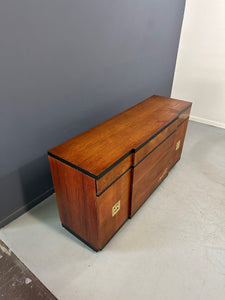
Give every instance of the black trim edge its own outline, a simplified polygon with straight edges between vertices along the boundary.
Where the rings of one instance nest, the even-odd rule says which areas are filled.
[[[189,105],[178,114],[177,117],[170,122],[162,128],[152,136],[139,146],[135,149],[132,149],[129,151],[119,159],[116,161],[102,172],[98,175],[93,174],[90,172],[66,160],[48,151],[48,155],[54,158],[71,167],[97,180],[98,180],[102,177],[117,165],[128,156],[132,153],[136,153],[138,151],[144,146],[151,140],[169,126],[178,119],[181,114],[182,114],[192,106],[192,103]],[[188,116],[182,123],[177,126],[179,127],[186,119],[190,118]]]
[[[114,233],[110,238],[104,245],[100,250],[102,250],[111,240],[122,227],[129,219],[129,216],[121,225]]]
[[[185,121],[189,120],[189,116],[181,122],[177,127],[180,127]]]
[[[121,225],[114,233],[110,238],[104,245],[102,248],[98,249],[93,246],[85,240],[82,238],[72,230],[62,223],[62,227],[63,227],[67,230],[82,242],[88,246],[90,248],[96,252],[101,251],[111,240],[114,236],[121,228],[127,221],[130,218],[128,217]]]
[[[126,173],[131,169],[134,167],[132,166],[130,167],[120,175],[106,187],[101,193],[95,195],[98,197],[99,197],[110,187],[118,180]]]
[[[173,123],[178,119],[181,114],[182,114],[191,107],[191,103],[190,105],[179,113],[175,119],[174,119],[162,128],[152,136],[139,146],[133,151],[136,152],[138,151],[144,146],[151,140],[156,136],[159,134]]]
[[[85,240],[82,238],[77,234],[65,225],[62,223],[62,227],[63,227],[67,230],[77,238],[84,243],[93,250],[97,252],[100,250],[96,248],[89,243]]]
[[[134,166],[132,167],[134,168],[138,165],[147,157],[154,151],[163,143],[177,131],[175,130],[169,135],[161,142],[152,150],[146,155]]]
[[[65,164],[73,168],[78,170],[79,171],[95,179],[97,179],[99,178],[95,175],[80,167],[66,160],[65,160],[62,158],[50,152],[48,152],[48,155]]]

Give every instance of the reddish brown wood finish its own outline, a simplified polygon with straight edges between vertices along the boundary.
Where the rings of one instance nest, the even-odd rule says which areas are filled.
[[[188,123],[188,120],[186,120],[178,127],[175,133],[174,143],[173,148],[172,160],[172,164],[175,164],[180,158],[182,152],[185,136]],[[179,141],[180,141],[180,144],[178,149],[176,151],[176,146]]]
[[[97,199],[97,209],[99,221],[99,245],[101,249],[112,236],[120,227],[127,219],[129,215],[130,195],[130,188],[131,172],[130,170],[127,172],[111,186],[99,197]],[[112,208],[120,199],[120,210],[112,217]]]
[[[178,117],[181,112],[190,106],[190,102],[183,101],[157,96],[152,96],[127,110],[91,129],[81,134],[50,150],[49,153],[59,157],[87,171],[95,176],[98,176],[105,171],[127,153],[143,144],[148,138],[156,134],[167,125]]]
[[[111,184],[126,171],[132,166],[132,154],[131,154],[123,160],[122,161],[122,162],[115,166],[113,169],[106,173],[106,175],[105,175],[98,180],[96,181],[97,191],[97,195],[101,194],[107,187]]]
[[[190,111],[190,102],[176,100],[158,96],[153,96],[107,121],[56,147],[49,151],[49,158],[59,211],[62,224],[84,241],[97,250],[101,249],[126,220],[129,216],[133,215],[146,199],[167,175],[171,167],[179,160],[182,149]],[[112,216],[112,208],[120,200],[120,209],[116,215]]]
[[[133,175],[132,195],[130,216],[132,216],[136,211],[153,191],[164,178],[168,173],[172,165],[172,148],[174,144],[174,134],[173,134],[168,138],[156,149],[140,163],[134,168]]]
[[[178,119],[173,122],[167,127],[163,130],[146,144],[139,150],[135,153],[134,162],[134,167],[138,163],[149,153],[153,150],[171,134],[175,131],[180,124],[189,116],[191,107],[190,109],[189,107],[187,110],[178,117]]]
[[[97,197],[95,191],[95,180],[92,178],[60,162],[53,158],[49,157],[50,163],[59,211],[60,217],[62,224],[78,235],[78,236],[91,245],[97,250],[101,249],[112,236],[120,227],[125,222],[129,215],[130,185],[131,176],[130,170],[128,171],[109,188],[101,196]],[[120,199],[120,209],[116,215],[112,217],[112,208]]]
[[[97,213],[96,208],[96,203],[95,180],[92,178],[64,164],[53,158],[49,157],[54,186],[55,188],[56,196],[60,217],[62,224],[64,225],[74,232],[80,237],[92,245],[94,248],[99,249]]]

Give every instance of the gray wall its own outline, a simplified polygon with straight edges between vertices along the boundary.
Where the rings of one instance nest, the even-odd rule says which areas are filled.
[[[170,95],[174,71],[185,0],[50,0],[8,0],[0,2],[0,126],[1,139],[0,154],[0,225],[5,224],[46,197],[53,192],[53,188],[47,156],[47,150],[97,124],[153,94]]]

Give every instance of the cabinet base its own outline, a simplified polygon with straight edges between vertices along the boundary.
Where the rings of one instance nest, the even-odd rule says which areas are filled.
[[[101,249],[97,249],[94,247],[89,243],[78,235],[73,231],[65,225],[62,223],[62,227],[63,227],[77,238],[85,244],[90,248],[95,251],[97,252]]]
[[[114,233],[110,238],[104,245],[102,248],[98,249],[93,246],[85,240],[78,235],[73,231],[62,223],[62,227],[63,227],[77,238],[85,244],[90,248],[96,252],[101,251],[110,241],[114,236],[121,228],[126,222],[129,219],[126,219],[123,223]]]

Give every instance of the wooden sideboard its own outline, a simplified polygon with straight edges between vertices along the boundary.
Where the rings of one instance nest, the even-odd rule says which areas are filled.
[[[60,217],[63,226],[96,251],[102,249],[109,240],[128,218],[133,216],[137,210],[166,176],[174,164],[180,159],[191,107],[191,102],[178,100],[154,95],[123,112],[91,129],[51,149],[48,153]]]

